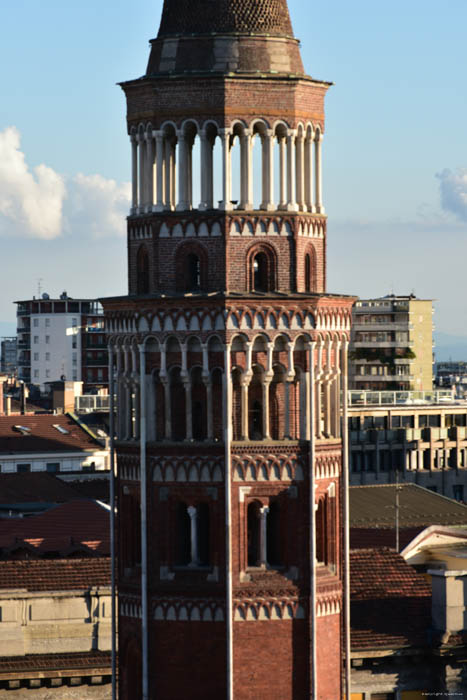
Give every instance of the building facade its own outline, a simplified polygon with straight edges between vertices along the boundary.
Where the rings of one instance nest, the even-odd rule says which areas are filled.
[[[117,392],[120,698],[281,698],[338,698],[342,691],[342,473],[341,399],[347,382],[346,358],[353,298],[326,294],[326,222],[321,189],[321,147],[324,129],[324,98],[329,85],[305,75],[285,0],[229,0],[211,5],[207,16],[202,0],[165,2],[158,37],[153,41],[146,76],[124,84],[133,167],[133,202],[128,222],[129,296],[104,300]],[[256,147],[261,160],[259,183],[252,162]],[[195,197],[195,166],[200,168],[200,202]],[[221,156],[222,170],[216,172],[215,148]],[[216,183],[221,183],[221,200],[215,198]]]
[[[408,403],[376,403],[385,397],[385,393],[351,391],[348,412],[349,419],[350,479],[351,485],[393,483],[397,478],[401,481],[413,482],[456,500],[467,501],[467,403],[454,401],[448,392],[433,392],[422,399],[422,394],[416,393],[413,401],[407,392],[396,392]],[[365,405],[356,405],[352,402],[360,396]]]
[[[51,299],[48,294],[43,294],[40,299],[17,301],[17,322],[18,378],[27,383],[39,385],[43,391],[47,383],[65,379],[71,381],[83,381],[85,392],[108,385],[108,359],[102,307],[96,300],[84,299],[73,299],[63,292],[59,299]]]
[[[385,297],[357,301],[353,310],[353,318],[350,354],[350,385],[352,389],[373,390],[406,390],[431,391],[433,380],[433,342],[432,301],[416,299],[413,295],[405,296],[389,295]]]
[[[16,337],[6,337],[1,339],[0,348],[0,354],[1,358],[0,367],[0,372],[4,373],[10,376],[16,374],[17,368],[17,341]]]

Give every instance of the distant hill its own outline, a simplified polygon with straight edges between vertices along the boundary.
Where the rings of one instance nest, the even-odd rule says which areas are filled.
[[[435,345],[434,349],[436,361],[467,361],[467,336],[457,336],[439,332],[434,332],[434,339]]]

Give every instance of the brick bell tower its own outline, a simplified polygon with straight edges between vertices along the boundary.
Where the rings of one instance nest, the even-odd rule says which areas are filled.
[[[353,298],[326,294],[326,222],[321,183],[321,151],[324,128],[324,97],[330,84],[306,76],[285,0],[165,0],[159,34],[152,42],[146,75],[123,84],[132,152],[132,206],[128,221],[128,296],[104,299],[117,401],[116,440],[117,461],[119,632],[119,697],[170,700],[302,700],[306,698],[336,700],[342,696],[342,486],[343,460],[341,423],[347,379],[346,355]]]

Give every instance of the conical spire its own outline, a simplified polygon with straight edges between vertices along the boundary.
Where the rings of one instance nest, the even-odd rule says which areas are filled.
[[[267,34],[277,36],[292,36],[293,32],[286,0],[164,0],[164,5],[159,33],[159,37],[174,35],[185,35],[219,33],[223,34],[242,33]]]

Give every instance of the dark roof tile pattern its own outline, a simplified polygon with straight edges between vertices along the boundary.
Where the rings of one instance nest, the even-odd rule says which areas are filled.
[[[158,37],[177,34],[183,35],[221,33],[255,33],[292,36],[293,32],[286,0],[165,0]]]
[[[64,452],[72,452],[103,449],[102,445],[95,437],[68,414],[57,415],[51,414],[43,414],[41,415],[30,415],[0,416],[0,455],[13,454]],[[26,435],[15,429],[15,426],[23,426],[31,430]],[[57,429],[54,425],[59,425],[66,433]]]
[[[10,473],[0,474],[0,504],[43,503],[63,503],[80,497],[80,493],[72,486],[64,482],[51,474],[44,472],[32,472],[28,473]]]
[[[350,579],[351,597],[351,640],[352,650],[411,647],[423,647],[429,644],[430,639],[429,632],[431,624],[431,586],[424,577],[407,564],[403,558],[390,549],[357,549],[351,552],[351,575]]]
[[[396,532],[395,528],[358,528],[352,527],[350,530],[350,545],[351,549],[357,549],[379,547],[387,547],[395,550],[396,542]],[[412,528],[399,528],[399,551],[401,551],[421,532],[426,528],[423,526]]]
[[[401,528],[418,527],[423,528],[433,524],[448,525],[467,524],[467,506],[417,485],[404,483],[397,486],[399,490],[399,523]],[[396,484],[387,485],[353,486],[349,488],[350,504],[350,527],[355,528],[393,528],[395,520]]]
[[[0,590],[11,589],[25,589],[32,592],[38,591],[86,590],[92,587],[110,585],[110,557],[100,557],[98,558],[41,560],[0,561]]]
[[[89,653],[49,654],[41,654],[27,655],[15,657],[0,657],[0,673],[10,672],[33,671],[43,670],[48,671],[72,669],[86,669],[96,667],[101,668],[111,664],[111,652],[94,651]]]
[[[0,519],[0,549],[4,553],[11,553],[20,548],[30,549],[32,556],[41,556],[50,552],[57,552],[63,555],[69,554],[77,550],[81,550],[93,555],[107,556],[110,551],[110,514],[109,509],[94,501],[86,499],[79,499],[53,507],[41,514],[24,518],[16,518]]]

